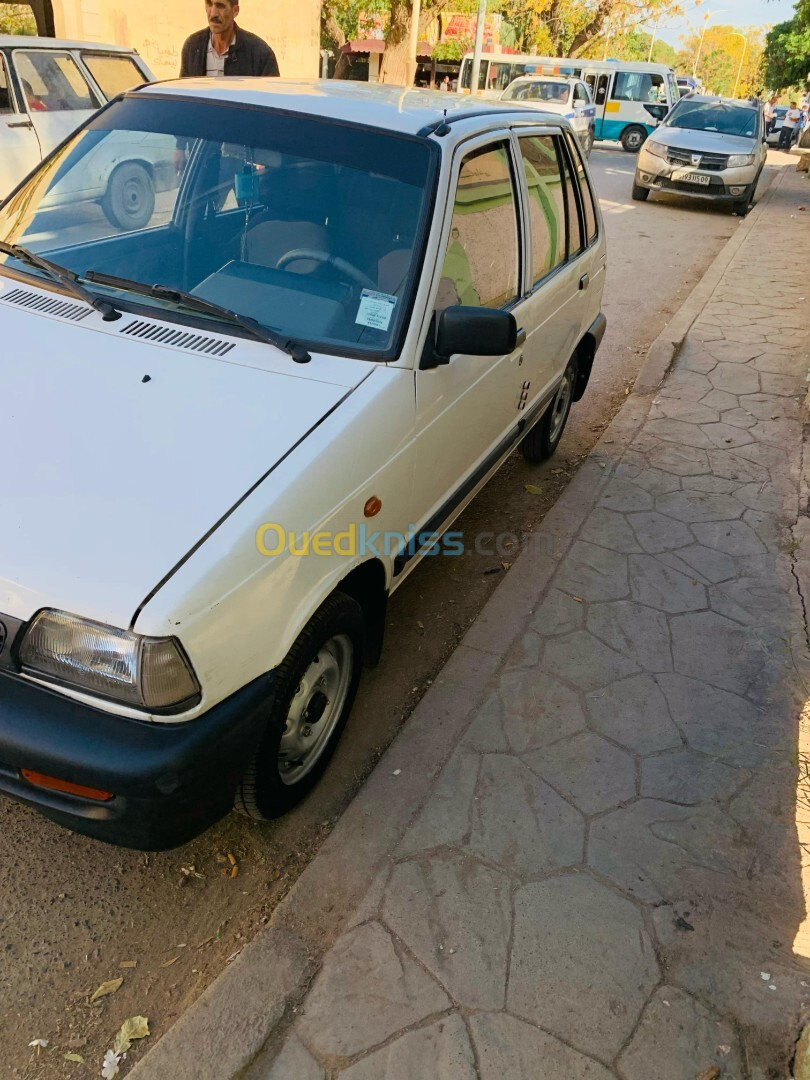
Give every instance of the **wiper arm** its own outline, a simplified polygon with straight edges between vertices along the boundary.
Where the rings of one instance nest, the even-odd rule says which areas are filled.
[[[240,327],[257,339],[274,346],[289,355],[297,363],[308,363],[311,359],[309,352],[296,341],[274,332],[248,316],[244,316],[212,301],[166,286],[158,284],[151,285],[90,270],[84,275],[87,280],[115,288],[119,288],[141,295],[150,296],[185,306],[190,309],[211,315]]]
[[[63,285],[66,290],[101,313],[105,321],[114,321],[121,318],[121,314],[115,306],[107,300],[97,296],[82,286],[73,272],[19,245],[0,241],[0,251],[45,272],[49,277]]]

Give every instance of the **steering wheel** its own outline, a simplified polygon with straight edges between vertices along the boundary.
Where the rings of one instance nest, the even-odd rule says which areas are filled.
[[[277,260],[276,269],[282,270],[291,263],[297,261],[310,260],[331,266],[349,277],[354,281],[362,286],[376,291],[378,287],[376,283],[361,270],[342,258],[333,255],[321,249],[297,248],[287,252]]]

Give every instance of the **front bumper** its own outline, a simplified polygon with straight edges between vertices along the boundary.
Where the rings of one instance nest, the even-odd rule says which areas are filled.
[[[236,786],[258,745],[266,718],[272,675],[262,676],[196,719],[183,723],[157,723],[134,720],[98,710],[18,677],[0,674],[0,792],[30,805],[61,825],[114,844],[145,850],[166,850],[189,841],[231,810]],[[105,802],[36,787],[21,776],[22,768],[114,794]]]
[[[742,201],[752,194],[759,176],[759,168],[756,164],[743,167],[713,171],[697,168],[691,169],[681,165],[674,165],[642,148],[636,166],[635,183],[639,186],[653,190],[675,193],[704,199]],[[708,176],[708,184],[702,186],[679,178],[688,172]]]

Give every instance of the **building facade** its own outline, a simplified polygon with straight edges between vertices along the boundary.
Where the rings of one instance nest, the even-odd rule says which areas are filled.
[[[62,38],[120,44],[136,48],[158,79],[173,78],[179,73],[181,48],[186,36],[206,26],[204,0],[138,0],[134,3],[123,0],[33,0],[32,5],[40,34]],[[239,21],[249,30],[265,38],[276,53],[282,77],[318,77],[320,62],[320,0],[245,0],[240,6]]]

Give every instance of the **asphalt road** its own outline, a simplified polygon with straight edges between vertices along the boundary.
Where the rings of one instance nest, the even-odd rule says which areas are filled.
[[[21,805],[0,799],[1,872],[0,881],[0,1076],[31,1079],[98,1076],[103,1055],[123,1020],[137,1014],[149,1017],[153,1042],[181,1014],[268,917],[503,576],[514,557],[508,548],[503,556],[466,555],[425,561],[392,600],[389,610],[389,632],[381,665],[365,676],[354,713],[325,780],[305,804],[283,820],[264,827],[232,815],[184,849],[154,855],[118,850],[64,831]],[[557,457],[542,466],[527,466],[516,453],[454,526],[471,536],[480,531],[526,535],[537,525],[625,398],[647,349],[739,223],[728,211],[697,202],[656,197],[641,205],[629,199],[634,159],[617,148],[597,146],[590,161],[605,217],[609,243],[609,267],[604,305],[609,327],[586,396],[575,408]],[[90,1007],[87,997],[100,983],[123,976],[121,988]],[[27,1044],[36,1038],[50,1041],[38,1054]],[[83,1056],[85,1064],[64,1059],[65,1052]],[[238,877],[231,877],[230,854],[239,866]],[[773,161],[786,165],[790,159],[772,153]]]

